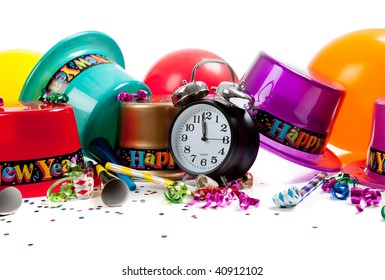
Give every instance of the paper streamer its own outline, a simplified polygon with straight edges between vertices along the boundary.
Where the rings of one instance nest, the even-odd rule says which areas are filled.
[[[278,193],[273,196],[273,201],[276,206],[283,208],[296,206],[298,204],[304,199],[318,187],[320,182],[327,176],[327,173],[322,171],[318,174],[303,187],[299,190],[297,187],[293,186],[283,191]]]

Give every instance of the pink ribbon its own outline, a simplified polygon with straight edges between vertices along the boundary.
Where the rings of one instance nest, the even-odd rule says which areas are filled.
[[[210,207],[215,208],[220,207],[224,207],[231,204],[232,201],[238,198],[239,202],[239,205],[242,210],[247,210],[251,206],[258,207],[260,200],[256,198],[251,198],[246,194],[233,187],[218,187],[214,188],[203,188],[199,189],[195,192],[193,200],[188,204],[191,206],[202,201],[202,196],[205,203],[201,208],[206,208]]]
[[[361,212],[365,209],[361,206],[361,201],[364,201],[365,206],[368,206],[375,205],[379,204],[382,198],[381,192],[377,189],[372,189],[368,187],[367,187],[363,189],[357,187],[353,187],[351,190],[351,202],[356,205],[357,210]]]
[[[119,100],[121,102],[132,102],[135,97],[136,101],[141,102],[147,100],[148,95],[147,91],[143,90],[137,90],[139,91],[135,94],[131,94],[125,91],[122,92],[117,95],[117,100]]]

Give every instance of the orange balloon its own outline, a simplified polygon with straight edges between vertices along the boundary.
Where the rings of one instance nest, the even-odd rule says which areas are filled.
[[[344,157],[343,163],[356,159],[365,158],[366,153],[370,143],[374,103],[378,97],[385,95],[385,29],[368,29],[355,31],[344,35],[332,41],[321,49],[314,57],[308,65],[308,69],[311,76],[315,79],[322,80],[325,76],[336,81],[345,87],[346,94],[343,102],[334,124],[329,141],[330,144],[338,148],[352,152]]]

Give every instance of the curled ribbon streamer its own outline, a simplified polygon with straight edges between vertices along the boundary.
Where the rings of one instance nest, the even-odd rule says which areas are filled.
[[[330,193],[333,187],[336,183],[337,182],[336,178],[332,177],[324,181],[321,187],[324,192]]]
[[[377,189],[372,189],[368,187],[367,187],[363,189],[357,187],[353,187],[351,190],[351,200],[352,204],[355,204],[358,211],[362,212],[364,209],[361,205],[361,200],[362,202],[363,200],[367,207],[373,205],[378,205],[380,202],[382,198],[381,192]]]
[[[238,196],[240,208],[243,210],[246,210],[250,207],[248,206],[253,206],[258,207],[259,205],[260,200],[256,198],[252,198],[248,196],[248,195],[243,192],[240,192],[239,196]]]
[[[344,200],[348,198],[350,195],[350,186],[348,185],[353,185],[353,187],[355,187],[357,183],[357,179],[355,178],[351,178],[349,174],[345,173],[340,173],[336,176],[334,176],[329,178],[325,178],[323,181],[322,187],[321,187],[325,192],[330,193],[335,198],[340,200]]]
[[[76,165],[70,164],[70,172],[66,173],[64,177],[58,180],[49,187],[46,195],[49,200],[53,202],[59,202],[66,201],[73,198],[80,198],[82,199],[90,197],[94,185],[93,178],[91,179],[89,175],[90,171],[89,168],[91,168],[89,163],[87,163],[87,175],[82,171],[82,167]],[[58,192],[52,193],[52,189],[60,185],[60,191]]]
[[[39,100],[45,102],[57,104],[63,103],[67,103],[69,100],[69,98],[67,94],[59,93],[54,93],[48,94],[43,88],[42,93],[38,99]]]
[[[132,102],[134,99],[134,97],[136,101],[141,102],[146,101],[148,97],[148,95],[147,91],[143,90],[138,90],[137,94],[133,93],[131,94],[125,91],[122,92],[117,95],[117,100],[119,100],[121,102]]]
[[[234,195],[231,189],[227,188],[222,188],[224,189],[218,188],[216,188],[211,191],[213,192],[207,192],[205,197],[206,199],[206,204],[202,206],[202,208],[206,208],[210,206],[213,208],[222,207],[229,205],[234,198]]]
[[[166,187],[166,189],[164,193],[164,197],[169,201],[173,203],[178,203],[182,202],[183,199],[189,192],[186,184],[182,182],[176,181],[178,182],[173,182],[173,183]]]
[[[320,182],[327,176],[327,172],[321,172],[318,174],[304,186],[300,189],[294,186],[288,188],[288,189],[278,193],[273,196],[273,201],[276,206],[283,208],[296,206],[298,204],[304,199],[318,187]]]
[[[48,190],[47,191],[47,195],[46,195],[49,200],[53,202],[59,202],[66,201],[72,198],[76,197],[76,195],[75,190],[73,184],[73,180],[77,177],[73,176],[68,176],[70,177],[64,177],[60,179],[50,186]],[[55,187],[60,185],[60,190],[59,192],[51,193],[51,192]]]
[[[212,208],[223,207],[230,205],[232,201],[238,198],[239,202],[239,205],[242,210],[247,210],[251,206],[258,207],[260,200],[256,198],[251,198],[245,193],[234,187],[209,187],[205,188],[200,188],[195,191],[194,197],[192,201],[188,205],[192,206],[197,203],[201,203],[202,200],[206,202],[201,208],[205,208],[212,207]]]
[[[344,200],[348,198],[350,194],[350,192],[349,185],[345,182],[337,182],[333,187],[330,192],[333,197],[337,199]]]

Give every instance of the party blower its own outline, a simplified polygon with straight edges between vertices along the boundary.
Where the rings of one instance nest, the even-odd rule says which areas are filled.
[[[101,137],[97,137],[92,140],[89,144],[89,152],[100,164],[104,165],[108,162],[114,163],[115,164],[119,164],[119,163],[116,157],[113,149],[106,138]],[[132,192],[136,189],[136,185],[132,179],[128,176],[124,174],[117,174],[118,178],[125,182],[125,183]]]
[[[298,205],[302,201],[319,186],[321,181],[327,176],[327,172],[322,171],[318,174],[304,186],[300,189],[294,186],[291,187],[283,191],[278,193],[273,196],[273,201],[275,205],[282,208],[292,207]]]
[[[12,214],[17,211],[20,207],[22,203],[22,195],[20,191],[17,188],[13,187],[8,187],[6,188],[0,192],[0,216]]]
[[[126,183],[110,173],[99,164],[96,166],[96,170],[101,180],[102,187],[101,198],[104,203],[109,206],[121,206],[127,201],[129,193],[128,187]]]

